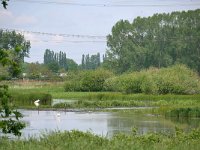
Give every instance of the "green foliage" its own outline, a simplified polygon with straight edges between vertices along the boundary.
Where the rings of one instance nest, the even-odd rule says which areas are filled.
[[[21,134],[20,130],[24,128],[25,127],[25,123],[19,121],[19,118],[23,117],[21,113],[13,109],[12,105],[9,102],[11,96],[8,92],[8,86],[4,85],[0,85],[0,103],[1,101],[0,108],[0,114],[2,118],[6,118],[7,119],[0,120],[0,129],[2,132],[3,133],[8,134],[6,133],[11,133],[15,135],[16,136],[20,136]],[[13,118],[12,116],[14,116],[14,120]]]
[[[4,9],[7,9],[8,1],[10,0],[1,0],[1,4],[3,5]]]
[[[0,63],[5,66],[6,65],[8,65],[9,69],[9,73],[10,73],[12,77],[16,77],[20,73],[22,65],[22,64],[24,61],[24,57],[27,57],[29,53],[30,45],[30,41],[26,41],[23,35],[19,34],[14,31],[10,32],[11,31],[4,31],[0,29]]]
[[[118,78],[119,77],[113,77],[106,79],[103,85],[103,90],[106,91],[115,92],[116,91],[120,91],[121,92],[122,90],[123,92],[122,87]]]
[[[22,93],[14,92],[10,92],[10,94],[12,97],[12,101],[13,105],[22,106],[32,106],[30,105],[34,106],[34,101],[39,99],[40,100],[40,104],[42,105],[46,105],[50,106],[51,104],[52,98],[53,97],[49,94],[38,92],[20,92]]]
[[[138,17],[134,19],[132,23],[126,20],[121,20],[114,25],[112,29],[112,33],[107,36],[107,47],[108,45],[107,56],[108,56],[104,66],[108,69],[112,69],[119,73],[130,71],[139,71],[139,70],[151,67],[158,67],[156,68],[167,67],[179,63],[184,64],[197,71],[200,73],[200,59],[199,46],[200,34],[199,30],[200,24],[200,9],[191,11],[187,11],[158,14],[154,14],[153,16],[145,18]]]
[[[83,132],[74,130],[70,131],[61,132],[59,131],[46,134],[39,138],[30,138],[26,140],[19,140],[21,139],[11,141],[8,139],[2,138],[0,141],[1,146],[0,149],[5,150],[19,150],[17,149],[24,150],[29,149],[34,150],[65,149],[74,150],[78,149],[97,150],[114,150],[118,149],[129,150],[142,150],[146,149],[161,150],[159,149],[166,150],[172,149],[175,150],[179,150],[198,149],[200,145],[199,141],[200,139],[200,133],[199,129],[193,130],[187,133],[184,132],[177,128],[176,127],[175,133],[171,135],[159,133],[150,133],[143,135],[138,135],[136,130],[132,130],[134,131],[127,135],[122,133],[116,134],[110,138],[95,135],[90,132]]]
[[[163,69],[160,69],[154,77],[153,77],[156,82],[158,89],[158,93],[161,94],[171,93],[180,94],[192,94],[199,93],[200,87],[199,76],[194,72],[188,68],[183,65],[176,65],[171,67]]]
[[[57,62],[50,62],[49,64],[48,62],[48,66],[47,64],[48,69],[55,73],[57,73],[59,69],[59,66]]]
[[[142,93],[142,86],[143,82],[147,81],[144,79],[146,78],[144,74],[137,72],[136,72],[132,74],[123,75],[125,76],[120,76],[120,79],[119,79],[122,85],[123,90],[127,93]]]
[[[24,60],[24,57],[28,55],[30,47],[30,42],[25,40],[23,35],[19,34],[18,34],[14,31],[12,32],[0,30],[0,64],[4,66],[7,66],[12,77],[16,77],[20,74],[21,70],[21,64]],[[18,112],[13,110],[13,108],[11,100],[11,96],[8,92],[8,86],[6,85],[2,85],[1,83],[0,88],[0,113],[1,117],[0,122],[0,128],[2,132],[3,133],[8,134],[6,133],[11,133],[17,136],[20,136],[21,134],[20,130],[24,128],[25,124],[18,119],[22,117],[22,114]],[[6,1],[2,1],[4,2],[3,4],[5,8],[6,6]]]
[[[170,107],[192,107],[196,106],[200,107],[200,94],[183,95],[173,94],[146,94],[142,93],[136,94],[128,94],[120,92],[70,92],[65,92],[64,88],[64,82],[44,82],[39,81],[29,82],[10,81],[9,84],[11,93],[24,93],[24,95],[28,95],[28,93],[47,93],[51,94],[53,99],[80,100],[80,105],[78,104],[71,105],[68,107],[75,108],[79,108],[84,106],[81,104],[85,102],[83,101],[91,101],[89,105],[93,108],[97,106],[98,103],[98,107],[116,107],[115,104],[119,106],[124,106],[128,107],[133,106],[152,106],[161,107],[161,110]],[[76,72],[78,73],[69,73],[66,77],[66,82],[71,79],[74,79],[74,81],[80,81],[81,77],[81,73]],[[71,81],[69,81],[73,84],[74,83],[76,82]],[[80,87],[82,86],[78,85],[74,87]],[[59,106],[64,109],[64,104],[63,106]],[[116,88],[120,87],[117,84]],[[154,69],[150,70],[154,72]],[[80,89],[77,89],[77,91],[80,91]],[[20,106],[24,106],[21,103]],[[45,107],[50,107],[46,105],[45,105]],[[108,79],[112,79],[112,76],[111,78]],[[98,101],[100,102],[95,102]],[[113,102],[116,101],[118,102]],[[88,107],[90,106],[85,106]]]
[[[70,80],[69,76],[68,78],[65,85],[65,91],[102,91],[105,80],[113,75],[110,71],[104,70],[102,69],[98,69],[100,70],[88,71],[80,72],[79,75],[74,75]]]
[[[100,59],[100,53],[95,54],[97,55],[93,55],[89,56],[89,54],[85,55],[82,55],[82,61],[81,68],[84,69],[88,70],[93,69],[98,69],[96,68],[100,67],[100,62],[101,64]]]
[[[78,69],[78,67],[77,63],[73,60],[66,57],[66,53],[61,51],[58,53],[55,52],[48,49],[46,49],[44,55],[44,65],[48,67],[48,69],[54,72],[54,73],[58,73],[58,70],[64,70],[64,72],[67,71],[74,71]]]
[[[79,82],[75,81],[66,81],[64,87],[65,91],[70,92],[77,91],[81,91],[81,86]]]
[[[67,62],[66,53],[60,51],[59,53],[55,53],[55,52],[48,49],[47,48],[44,54],[44,64],[48,66],[49,69],[56,73],[59,71],[57,70],[64,68],[62,69],[68,70]]]
[[[158,69],[151,68],[147,70],[143,70],[139,72],[135,72],[127,74],[124,74],[120,76],[116,77],[107,79],[107,80],[104,85],[104,89],[110,90],[113,91],[121,91],[127,93],[136,93],[157,94],[166,94],[170,93],[177,94],[195,94],[200,93],[200,80],[198,75],[194,72],[185,66],[183,65],[176,65],[171,67]],[[118,88],[113,88],[117,85]]]
[[[68,71],[76,71],[78,68],[78,64],[72,59],[67,58],[66,61],[68,69]]]
[[[84,75],[84,76],[81,81],[81,86],[83,91],[102,91],[103,89],[103,85],[106,79],[112,76],[113,74],[110,72],[109,71],[100,69],[101,70],[89,71]]]
[[[0,123],[0,127],[2,130],[2,132],[6,134],[11,133],[15,135],[16,136],[21,136],[21,134],[20,129],[21,131],[24,127],[25,129],[25,123],[23,123],[19,121],[14,120],[10,118],[9,120],[2,120]]]

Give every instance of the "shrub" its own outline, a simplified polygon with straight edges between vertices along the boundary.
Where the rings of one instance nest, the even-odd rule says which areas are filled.
[[[169,94],[167,93],[176,94],[196,94],[200,93],[200,87],[199,76],[194,72],[185,66],[183,65],[176,65],[171,67],[158,69],[154,68],[152,68],[138,72],[134,72],[129,74],[125,74],[120,76],[115,80],[119,80],[118,83],[122,85],[118,85],[119,87],[122,86],[122,91],[126,92],[127,93],[139,93],[154,94],[158,93],[159,94]]]
[[[113,77],[106,79],[103,85],[103,90],[106,91],[119,92],[124,91],[121,89],[123,89],[120,83],[120,81],[118,77]]]
[[[115,92],[134,93],[157,94],[196,94],[200,93],[200,80],[198,75],[190,69],[183,65],[176,65],[171,67],[158,69],[156,68],[151,68],[147,70],[143,70],[139,72],[128,73],[121,75],[117,76],[113,76],[113,74],[109,71],[105,70],[85,71],[73,76],[72,78],[67,80],[65,86],[65,91],[111,91]]]
[[[120,80],[124,91],[127,93],[141,93],[142,91],[141,87],[143,80],[144,76],[141,76],[139,72],[135,72],[135,73],[130,74],[122,76],[121,76]]]
[[[103,90],[103,86],[106,79],[114,75],[109,71],[101,69],[98,70],[92,71],[87,71],[83,78],[82,78],[81,82],[81,86],[83,91],[101,91]]]
[[[142,93],[149,94],[156,94],[158,89],[157,85],[156,84],[152,78],[152,76],[148,74],[146,74],[141,85],[141,89]]]
[[[158,93],[161,94],[173,93],[176,94],[194,94],[199,93],[199,87],[200,83],[199,82],[199,78],[197,74],[185,66],[183,65],[177,65],[167,68],[160,69],[159,71],[154,74],[153,73],[153,78],[158,88]]]
[[[111,77],[112,75],[113,77],[113,73],[109,71],[101,69],[97,69],[99,70],[91,70],[79,72],[75,75],[76,74],[72,74],[66,78],[65,87],[64,85],[65,91],[101,91],[103,90],[103,86],[106,79]]]

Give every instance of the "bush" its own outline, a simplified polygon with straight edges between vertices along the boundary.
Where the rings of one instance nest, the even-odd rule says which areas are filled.
[[[158,89],[158,88],[151,75],[148,74],[147,73],[143,79],[143,81],[141,85],[141,89],[142,93],[149,94],[156,94]]]
[[[199,86],[200,84],[198,75],[194,72],[185,66],[183,65],[177,65],[167,68],[160,69],[159,71],[154,74],[153,75],[154,80],[157,85],[158,89],[158,93],[161,94],[173,93],[176,94],[196,94],[200,92],[199,89],[200,89]]]
[[[112,77],[107,79],[106,79],[103,85],[103,90],[106,91],[119,92],[124,91],[121,89],[123,89],[121,85],[118,77]]]
[[[77,75],[76,76],[72,75],[72,78],[67,78],[67,80],[65,84],[65,91],[102,91],[104,86],[103,86],[106,79],[111,77],[112,75],[113,77],[113,73],[109,71],[101,69],[97,70],[91,71],[85,71],[81,72]]]
[[[124,74],[120,76],[112,78],[109,78],[105,81],[104,86],[104,90],[109,91],[121,91],[127,93],[135,93],[156,94],[169,94],[167,93],[176,94],[196,94],[200,93],[200,87],[199,76],[194,72],[185,66],[183,65],[177,65],[167,68],[155,69],[157,68],[152,68],[138,72],[128,73],[130,74]]]
[[[122,76],[121,75],[120,81],[125,92],[128,93],[141,93],[142,91],[141,87],[143,80],[144,76],[141,76],[139,72],[135,72],[135,73],[130,74]]]
[[[118,76],[114,76],[110,71],[104,70],[86,71],[82,72],[77,75],[74,75],[70,78],[68,78],[65,84],[65,91],[110,91],[115,92],[134,93],[157,94],[196,94],[200,93],[200,80],[198,75],[190,69],[183,65],[176,65],[171,67],[158,69],[155,68],[151,68],[147,70],[143,70],[139,72],[128,73]]]
[[[83,91],[102,91],[103,89],[103,87],[105,80],[113,75],[110,71],[99,69],[101,70],[89,71],[88,71],[82,79],[81,82],[81,86]]]

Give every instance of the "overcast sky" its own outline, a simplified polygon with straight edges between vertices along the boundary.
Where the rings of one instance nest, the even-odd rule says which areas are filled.
[[[102,55],[106,50],[106,36],[111,33],[111,30],[114,24],[121,19],[125,19],[131,22],[138,16],[144,17],[151,16],[156,13],[166,13],[174,11],[187,10],[194,10],[200,8],[200,0],[10,0],[7,10],[5,10],[0,6],[0,28],[24,30],[27,31],[34,31],[44,33],[55,33],[52,35],[23,32],[26,39],[31,41],[30,57],[25,59],[26,62],[43,62],[43,56],[45,49],[50,49],[56,51],[62,51],[66,52],[68,58],[72,58],[78,63],[80,63],[82,54],[95,54],[99,51]],[[84,36],[80,37],[71,35],[93,35],[99,37],[92,37]],[[60,34],[69,34],[69,37],[58,35]],[[41,3],[45,1],[48,3]],[[49,3],[51,2],[57,2],[55,3]]]

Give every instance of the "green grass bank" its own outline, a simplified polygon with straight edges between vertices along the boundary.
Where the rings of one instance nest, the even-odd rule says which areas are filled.
[[[129,135],[123,134],[117,134],[110,138],[103,137],[93,134],[89,132],[84,133],[84,132],[72,130],[73,131],[59,132],[59,131],[44,135],[39,138],[31,138],[24,140],[12,140],[1,138],[0,143],[0,150],[66,150],[64,149],[73,150],[104,150],[158,150],[162,149],[163,150],[192,150],[198,150],[200,146],[199,139],[200,141],[200,130],[198,129],[192,131],[188,133],[183,133],[180,129],[176,129],[175,133],[170,135],[162,133],[157,134],[155,133],[150,133],[143,135],[138,135],[134,128]]]

